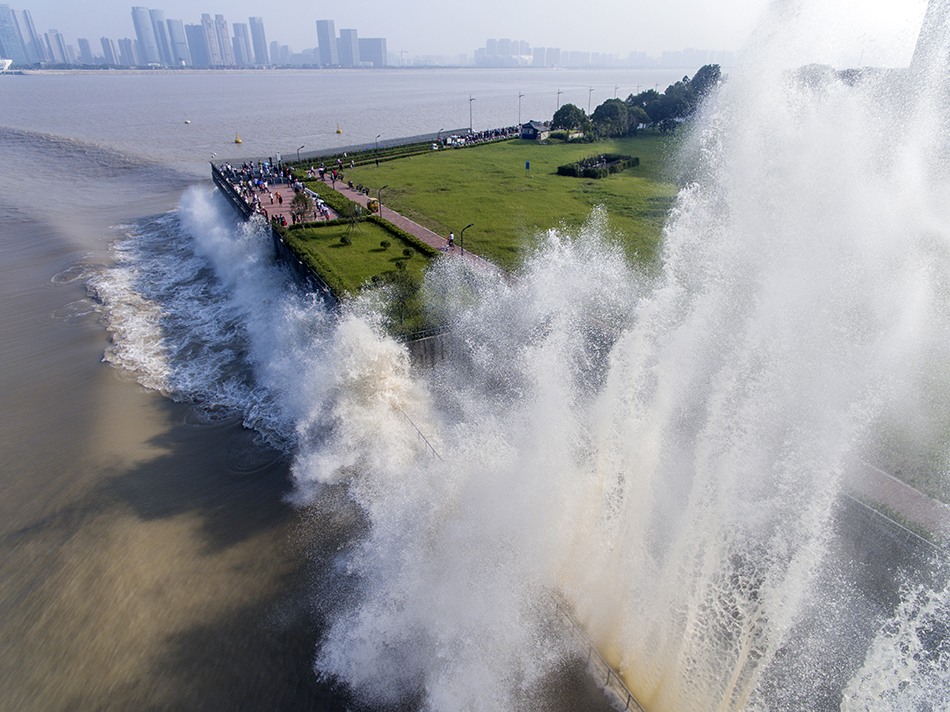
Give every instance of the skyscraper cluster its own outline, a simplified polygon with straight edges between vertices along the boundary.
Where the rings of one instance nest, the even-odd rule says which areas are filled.
[[[723,66],[734,64],[736,57],[735,53],[687,48],[681,51],[664,51],[660,57],[650,57],[644,52],[632,52],[624,58],[611,54],[586,51],[563,51],[559,48],[532,47],[524,40],[488,39],[484,47],[476,48],[475,55],[475,66],[490,67],[553,67],[576,68],[599,67],[662,68],[697,67],[711,63],[718,63]]]
[[[381,67],[387,64],[387,51],[385,38],[359,38],[356,29],[341,29],[338,37],[336,33],[334,20],[319,20],[316,22],[318,45],[318,63],[325,67],[357,67],[364,66]]]
[[[245,23],[235,23],[229,27],[223,15],[202,14],[200,24],[186,26],[181,20],[165,18],[163,11],[144,7],[133,7],[131,13],[135,37],[116,40],[104,37],[100,39],[102,55],[95,54],[88,38],[78,38],[78,54],[57,29],[38,34],[29,10],[12,10],[9,5],[0,4],[0,57],[13,60],[14,64],[54,63],[59,64],[99,64],[136,67],[235,67],[266,66],[277,62],[270,59],[262,17],[252,17]]]
[[[164,18],[164,11],[137,6],[131,12],[136,37],[132,47],[135,60],[131,66],[199,67],[232,67],[265,66],[271,64],[262,17],[250,17],[246,23],[234,23],[230,28],[223,14],[202,14],[200,24],[186,25],[180,20]]]
[[[7,4],[0,4],[0,57],[13,60],[13,64],[25,64],[45,61],[63,63],[68,63],[70,52],[63,35],[56,30],[50,30],[46,33],[38,34],[29,10],[14,11]]]
[[[78,38],[78,53],[57,29],[38,34],[29,10],[12,10],[9,5],[0,4],[0,58],[11,59],[15,65],[40,63],[124,66],[135,67],[178,67],[213,68],[285,65],[333,67],[383,67],[388,64],[386,40],[382,38],[359,38],[356,29],[342,29],[337,37],[332,19],[317,21],[318,48],[293,54],[288,46],[272,41],[268,47],[262,17],[249,17],[247,23],[229,24],[222,14],[202,14],[200,24],[185,24],[180,19],[166,19],[164,11],[138,6],[130,8],[135,37],[116,40],[104,37],[100,39],[102,53],[86,38]]]

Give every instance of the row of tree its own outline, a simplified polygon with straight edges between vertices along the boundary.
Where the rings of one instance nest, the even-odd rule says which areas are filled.
[[[678,122],[694,113],[706,97],[721,81],[720,65],[710,64],[699,69],[691,80],[688,76],[668,87],[662,94],[652,89],[630,96],[626,100],[610,99],[598,106],[590,116],[573,104],[566,104],[558,109],[552,120],[552,129],[580,132],[591,138],[621,137],[634,135],[640,126],[652,126],[665,132],[673,130]]]

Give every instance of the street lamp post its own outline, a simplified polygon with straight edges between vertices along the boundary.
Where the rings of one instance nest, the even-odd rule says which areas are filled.
[[[464,228],[463,228],[460,234],[460,239],[461,257],[464,258],[464,234],[465,230],[466,230],[475,224],[471,223]]]
[[[388,188],[388,184],[378,189],[378,195],[377,199],[379,212],[379,216],[382,217],[382,211],[381,194],[382,190]]]
[[[589,116],[591,112],[591,103],[592,93],[594,89],[591,87],[589,91],[588,113]]]
[[[303,145],[296,149],[297,155],[297,162],[299,165],[300,161],[300,150],[306,147]]]
[[[441,145],[441,133],[444,129],[444,127],[440,128],[437,134],[437,145]]]
[[[559,98],[560,96],[563,92],[559,89],[558,88],[557,94],[557,98],[556,111],[559,110]]]
[[[519,116],[518,123],[520,127],[521,123],[521,119],[522,115],[521,110],[521,101],[522,99],[525,95],[524,94],[519,92]]]
[[[472,103],[475,99],[470,95],[469,101],[470,113],[470,125],[469,129],[471,134],[473,131],[472,108]]]

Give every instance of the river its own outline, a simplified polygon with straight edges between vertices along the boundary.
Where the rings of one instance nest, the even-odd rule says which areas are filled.
[[[235,217],[211,190],[207,162],[212,156],[255,157],[407,136],[469,125],[470,110],[476,130],[524,121],[549,119],[559,102],[583,105],[677,79],[680,72],[598,71],[388,70],[375,72],[55,72],[0,77],[0,235],[2,254],[2,486],[0,513],[0,707],[7,709],[343,709],[347,698],[331,683],[319,681],[312,668],[322,617],[312,584],[322,551],[334,551],[343,538],[330,524],[314,531],[311,517],[288,505],[293,425],[278,415],[254,375],[242,308],[229,302],[227,281],[194,233],[215,233],[225,246],[239,232]],[[267,298],[301,300],[276,283]]]

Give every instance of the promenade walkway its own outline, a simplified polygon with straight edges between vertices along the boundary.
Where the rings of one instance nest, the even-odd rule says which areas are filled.
[[[863,461],[854,461],[846,474],[846,486],[860,499],[871,502],[880,502],[909,521],[933,533],[944,546],[950,545],[950,506],[933,499],[893,476]]]
[[[449,256],[463,259],[466,264],[478,269],[499,270],[497,266],[467,250],[463,253],[460,245],[450,246],[448,239],[386,207],[380,202],[379,209],[380,216],[421,241]],[[267,218],[281,217],[285,219],[288,225],[293,224],[290,207],[294,192],[292,184],[287,183],[269,184],[269,192],[255,192]],[[328,186],[364,208],[368,213],[368,203],[372,196],[360,192],[339,181],[333,186],[329,181],[325,181]],[[341,217],[330,208],[328,220],[336,219]],[[316,186],[310,184],[311,189],[319,195],[319,181]],[[308,220],[320,220],[323,218],[310,216]]]
[[[500,271],[499,267],[466,249],[463,254],[461,247],[457,244],[453,247],[449,246],[448,238],[432,231],[389,208],[380,201],[379,208],[379,216],[434,248],[439,250],[447,255],[462,259],[466,264],[475,268]],[[367,195],[354,189],[350,189],[347,184],[339,182],[335,189],[343,195],[367,209],[372,195]]]

